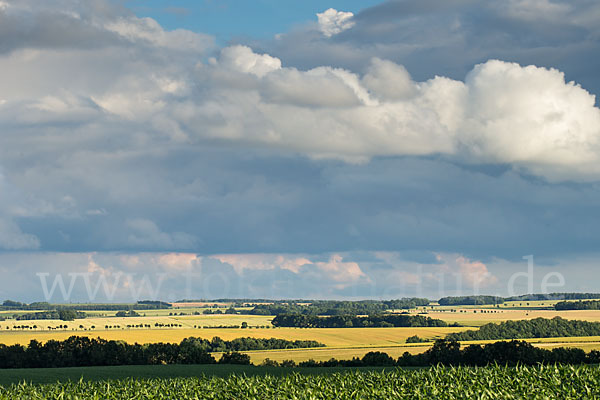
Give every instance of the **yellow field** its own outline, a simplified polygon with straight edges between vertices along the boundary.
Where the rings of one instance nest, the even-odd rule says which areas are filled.
[[[423,352],[430,348],[432,343],[409,344],[393,346],[386,346],[382,345],[378,346],[352,347],[331,347],[312,349],[275,350],[261,351],[249,351],[244,353],[249,354],[253,363],[259,364],[267,358],[280,362],[289,359],[299,362],[313,359],[317,361],[328,360],[332,358],[341,359],[350,359],[354,357],[361,357],[368,352],[373,351],[382,351],[395,358],[397,358],[405,352],[415,354]],[[557,347],[563,347],[580,348],[588,352],[592,350],[600,350],[600,336],[593,337],[542,338],[536,339],[524,339],[535,346],[550,349]],[[473,341],[471,342],[462,342],[462,347],[472,344],[483,344],[495,342],[496,341]]]
[[[215,306],[223,308],[228,307],[233,303],[215,302],[182,302],[180,303],[171,303],[172,308],[182,308],[207,307],[211,307]]]
[[[380,351],[386,353],[394,358],[398,358],[405,352],[416,354],[426,351],[431,345],[419,346],[405,346],[383,347],[343,348],[326,348],[304,349],[277,350],[259,351],[249,351],[244,353],[250,355],[252,362],[257,365],[263,362],[267,358],[280,362],[284,360],[293,360],[296,362],[306,361],[310,359],[317,361],[321,361],[328,360],[332,358],[341,359],[351,359],[354,357],[362,358],[365,354],[371,351]],[[218,359],[220,354],[215,352],[214,356]]]
[[[595,343],[580,342],[580,343],[567,342],[565,343],[546,343],[534,344],[535,346],[540,347],[547,349],[550,349],[558,347],[579,348],[587,352],[594,350],[600,350],[600,343],[597,342]]]
[[[240,337],[277,338],[289,340],[314,340],[326,344],[325,348],[258,351],[247,352],[254,363],[259,364],[266,358],[279,361],[291,359],[297,362],[308,360],[346,359],[361,357],[369,351],[383,351],[396,358],[407,351],[413,354],[427,350],[432,343],[406,344],[406,338],[414,335],[431,340],[443,337],[449,333],[473,329],[486,323],[537,318],[551,318],[558,316],[563,318],[590,321],[600,321],[600,310],[553,311],[544,307],[551,307],[557,301],[539,301],[535,302],[511,302],[499,307],[489,306],[435,306],[426,308],[426,316],[443,320],[450,323],[457,322],[465,327],[457,328],[316,328],[312,329],[296,328],[271,328],[272,316],[234,315],[188,315],[196,311],[202,312],[202,304],[190,304],[187,308],[175,309],[138,311],[143,317],[116,318],[113,311],[89,311],[89,318],[68,322],[58,320],[0,321],[0,343],[9,345],[16,344],[27,345],[32,338],[44,342],[48,340],[63,340],[73,335],[103,338],[109,340],[123,340],[130,343],[143,343],[164,342],[177,343],[188,337],[199,337],[209,339],[218,336],[227,341]],[[544,348],[565,347],[577,347],[587,351],[600,349],[600,337],[577,337],[573,338],[557,338],[527,339],[530,343]],[[240,325],[246,321],[250,329],[210,328],[205,327]],[[155,327],[156,323],[164,325],[178,324],[170,328]],[[144,324],[145,328],[126,328],[126,326]],[[483,344],[488,341],[464,342],[463,346],[473,343]],[[418,311],[412,310],[412,315],[425,310],[421,307]],[[178,314],[182,312],[187,315],[169,315],[169,313]],[[64,325],[68,327],[49,330]],[[26,329],[14,328],[26,325]]]
[[[595,322],[600,321],[600,310],[578,310],[566,311],[538,310],[534,309],[528,310],[500,309],[495,313],[483,313],[480,311],[488,311],[488,309],[482,308],[455,308],[464,312],[436,311],[429,311],[426,315],[432,318],[440,319],[450,323],[457,322],[462,325],[476,327],[488,323],[505,321],[510,320],[517,320],[532,319],[540,317],[545,318],[552,318],[559,316],[566,319],[577,320],[591,321]]]
[[[529,307],[533,308],[548,307],[553,307],[557,303],[564,300],[541,300],[539,301],[509,301],[504,303],[500,305],[500,308],[515,307]],[[569,301],[577,301],[575,300],[566,300]]]
[[[373,351],[381,351],[386,353],[395,358],[400,357],[405,351],[414,354],[423,352],[430,348],[432,343],[390,345],[362,346],[326,347],[326,348],[279,350],[255,351],[244,352],[250,356],[253,363],[259,364],[267,358],[280,362],[289,359],[299,362],[313,359],[317,361],[328,360],[332,358],[341,359],[350,359],[354,357],[361,357],[368,352]],[[525,339],[535,346],[549,349],[557,347],[565,347],[580,348],[586,351],[595,350],[600,350],[600,336],[594,337],[541,338],[537,339]],[[461,343],[463,347],[472,344],[482,344],[491,343],[495,341],[473,341]],[[220,354],[216,353],[217,359]]]
[[[9,344],[28,344],[32,338],[42,342],[49,340],[63,340],[73,335],[92,337],[99,337],[109,340],[123,340],[130,343],[179,342],[183,339],[191,336],[209,339],[217,335],[226,341],[241,337],[268,338],[277,338],[289,340],[315,340],[331,347],[381,347],[397,345],[404,345],[407,337],[417,335],[423,338],[433,339],[442,337],[449,333],[462,331],[466,328],[320,328],[310,329],[288,328],[258,329],[127,329],[83,331],[28,331],[4,332],[0,333],[0,343]]]
[[[315,340],[326,345],[326,348],[279,350],[247,352],[255,363],[260,363],[266,358],[277,360],[292,359],[297,362],[310,359],[327,360],[333,357],[340,359],[344,358],[361,357],[369,351],[384,351],[395,358],[407,351],[414,353],[425,351],[432,343],[414,344],[405,344],[407,337],[417,335],[423,338],[432,339],[443,337],[449,333],[461,331],[466,328],[319,328],[311,329],[289,328],[259,329],[137,329],[86,331],[27,332],[0,332],[0,342],[8,345],[17,344],[27,345],[32,338],[42,342],[49,340],[63,340],[74,334],[89,337],[99,337],[109,340],[123,340],[130,343],[142,343],[165,342],[177,343],[186,338],[191,336],[209,339],[217,335],[226,341],[241,337],[268,338],[274,337],[289,340]]]
[[[113,327],[118,324],[122,329],[129,325],[140,325],[138,324],[150,325],[154,329],[156,323],[163,324],[173,324],[182,325],[182,328],[189,328],[209,326],[223,326],[240,325],[245,321],[250,327],[263,326],[271,326],[271,321],[273,317],[269,316],[237,315],[200,315],[196,316],[183,316],[129,317],[92,317],[73,321],[49,320],[25,320],[21,321],[13,320],[0,321],[0,340],[2,334],[7,332],[7,326],[11,331],[16,326],[36,327],[34,331],[48,330],[49,327],[54,328],[61,326],[67,325],[67,330],[74,330],[78,331],[87,330],[104,330],[107,325]]]
[[[136,311],[141,315],[150,316],[170,316],[170,314],[177,315],[182,314],[186,315],[191,316],[195,313],[198,313],[204,316],[209,316],[213,315],[218,316],[222,314],[210,314],[206,315],[202,313],[207,310],[211,310],[213,311],[218,310],[210,307],[181,307],[183,308],[169,309],[141,310]],[[236,307],[235,310],[248,310],[252,309],[252,307]],[[219,311],[224,314],[227,308],[218,308]],[[117,312],[112,312],[114,313],[108,315],[113,315]],[[237,317],[243,317],[242,315]]]
[[[461,309],[471,309],[475,308],[492,309],[523,308],[529,308],[533,309],[540,308],[553,308],[555,304],[563,300],[543,300],[539,301],[511,301],[496,305],[488,304],[490,305],[453,305],[446,305],[442,306],[434,302],[425,308],[430,309],[432,305],[435,310],[443,310],[460,308]],[[569,301],[577,301],[575,300],[566,300]],[[420,310],[423,307],[419,307]]]

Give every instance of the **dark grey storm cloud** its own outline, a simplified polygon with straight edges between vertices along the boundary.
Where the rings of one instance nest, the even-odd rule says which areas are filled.
[[[13,3],[11,7],[0,7],[0,54],[25,47],[36,48],[69,48],[92,49],[122,43],[123,39],[115,33],[106,31],[100,24],[102,20],[122,14],[125,10],[114,3],[91,1],[84,3],[77,3],[70,1],[48,3],[44,2],[31,2],[26,0]],[[35,13],[31,10],[26,6],[35,6]]]
[[[26,169],[12,173],[12,179],[34,199],[69,193],[70,200],[55,199],[64,206],[63,215],[36,215],[19,217],[23,231],[34,233],[39,238],[42,250],[61,251],[127,250],[144,251],[186,250],[204,254],[250,252],[320,253],[329,251],[384,250],[458,251],[480,258],[495,256],[511,259],[525,254],[552,255],[593,250],[599,245],[600,229],[594,216],[600,213],[598,184],[553,184],[520,175],[509,169],[488,171],[484,168],[456,165],[439,159],[417,158],[376,158],[367,165],[349,165],[342,162],[318,162],[292,155],[285,156],[203,146],[195,148],[173,149],[159,157],[147,154],[128,160],[100,157],[89,158],[82,167],[79,159],[67,160],[63,167],[70,172],[67,180],[63,171]]]

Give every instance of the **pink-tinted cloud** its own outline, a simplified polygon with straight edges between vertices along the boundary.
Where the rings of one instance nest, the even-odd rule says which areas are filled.
[[[341,289],[346,287],[351,284],[355,283],[364,278],[368,281],[368,277],[364,273],[356,262],[344,262],[342,256],[338,254],[333,254],[327,262],[318,262],[314,264],[329,277],[328,278],[335,282],[334,287]]]
[[[479,261],[472,261],[462,256],[457,256],[456,262],[460,268],[460,273],[465,282],[475,287],[488,287],[497,283],[497,278],[490,273],[486,265]]]
[[[200,261],[197,255],[192,253],[168,253],[158,256],[157,260],[159,265],[163,266],[169,270],[183,270],[191,268],[196,263]]]
[[[457,279],[458,283],[463,283],[467,284],[469,288],[487,288],[496,284],[498,280],[488,269],[486,265],[482,262],[477,260],[471,260],[459,254],[436,254],[436,258],[440,263],[438,270],[441,273],[454,275]]]
[[[289,270],[295,273],[299,273],[301,266],[308,264],[312,264],[312,262],[306,258],[297,256],[292,256],[280,254],[267,254],[258,253],[254,254],[227,254],[213,255],[212,257],[224,263],[230,264],[238,274],[246,270],[269,270],[279,268]]]
[[[290,271],[296,274],[302,274],[304,266],[311,266],[315,267],[324,280],[331,281],[336,289],[342,289],[363,279],[368,282],[368,278],[356,262],[344,262],[341,254],[333,254],[327,262],[314,262],[305,257],[296,255],[276,254],[221,254],[210,256],[224,263],[230,264],[238,274],[244,273],[245,271],[282,269]]]

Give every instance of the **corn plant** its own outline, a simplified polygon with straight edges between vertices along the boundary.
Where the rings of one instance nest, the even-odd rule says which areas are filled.
[[[168,399],[332,399],[526,399],[600,399],[600,368],[593,366],[563,366],[505,367],[495,366],[480,368],[457,367],[453,368],[435,367],[430,369],[412,370],[399,369],[380,372],[349,372],[326,375],[304,375],[296,373],[282,377],[266,376],[231,376],[227,378],[207,377],[159,379],[132,379],[92,382],[84,381],[39,385],[23,383],[0,388],[0,399]]]

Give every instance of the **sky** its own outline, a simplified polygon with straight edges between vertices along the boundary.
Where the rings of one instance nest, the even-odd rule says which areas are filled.
[[[309,22],[315,22],[315,15],[324,11],[328,8],[338,9],[348,12],[356,13],[363,9],[377,4],[378,0],[333,0],[324,5],[321,1],[315,0],[256,0],[252,1],[231,0],[130,0],[124,4],[139,17],[150,17],[157,21],[166,30],[185,29],[200,33],[206,33],[214,37],[216,42],[222,45],[226,45],[242,38],[251,39],[251,38],[268,39],[296,28],[301,29]]]
[[[419,296],[435,299],[448,295],[576,291],[598,292],[600,220],[600,3],[594,0],[504,0],[287,1],[97,0],[0,0],[0,249],[0,300],[76,302],[227,298],[384,299]]]

